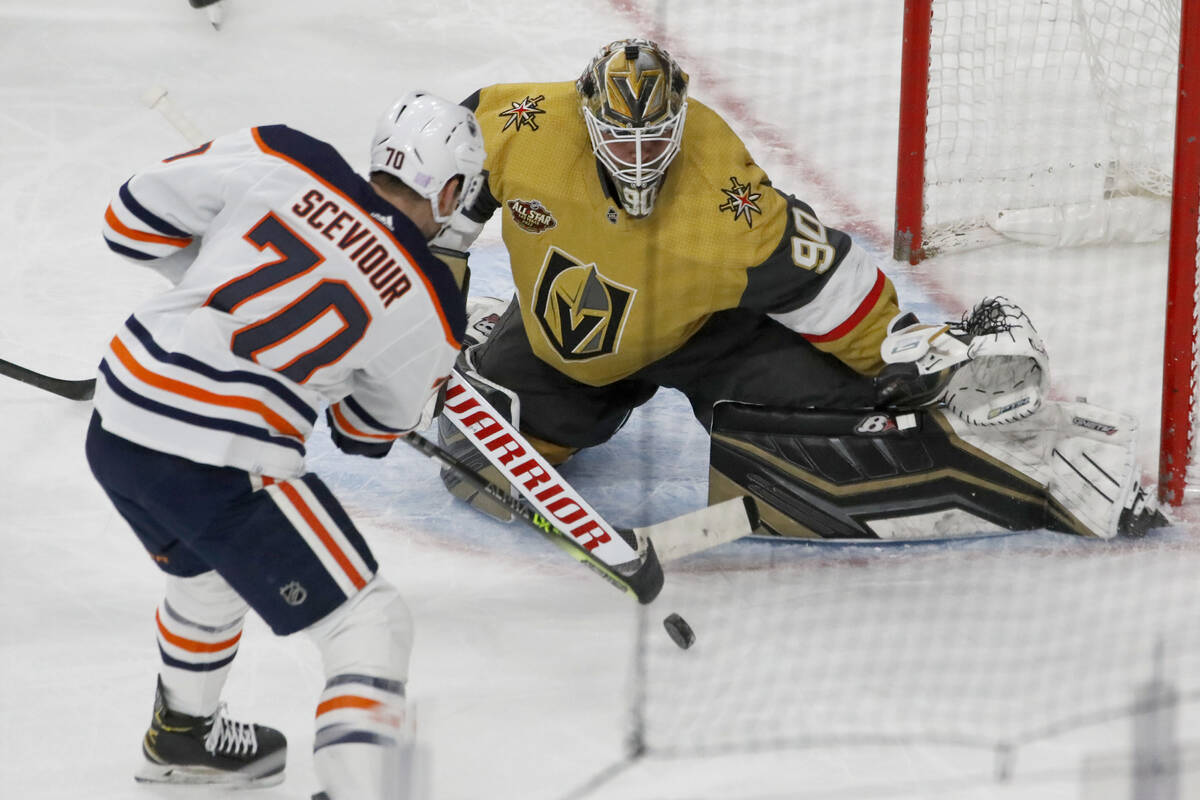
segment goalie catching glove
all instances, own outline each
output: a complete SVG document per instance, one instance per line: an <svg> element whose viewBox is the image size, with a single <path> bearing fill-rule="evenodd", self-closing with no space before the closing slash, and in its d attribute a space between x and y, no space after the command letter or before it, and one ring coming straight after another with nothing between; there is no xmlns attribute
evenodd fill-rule
<svg viewBox="0 0 1200 800"><path fill-rule="evenodd" d="M910 408L943 402L957 417L972 425L1002 425L1032 416L1041 406L1048 381L1048 359L1041 339L1026 313L1003 297L984 299L958 322L933 325L919 323L913 314L900 315L891 322L880 352L887 365L874 380L880 406Z"/></svg>

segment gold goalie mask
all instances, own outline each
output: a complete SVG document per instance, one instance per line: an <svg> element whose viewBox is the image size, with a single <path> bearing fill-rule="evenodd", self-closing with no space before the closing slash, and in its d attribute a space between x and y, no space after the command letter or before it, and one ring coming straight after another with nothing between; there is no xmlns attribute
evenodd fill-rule
<svg viewBox="0 0 1200 800"><path fill-rule="evenodd" d="M622 207L633 217L645 217L652 211L666 169L679 151L685 120L688 77L663 49L653 42L642 39L625 39L609 43L594 57L576 84L594 153L615 184Z"/></svg>

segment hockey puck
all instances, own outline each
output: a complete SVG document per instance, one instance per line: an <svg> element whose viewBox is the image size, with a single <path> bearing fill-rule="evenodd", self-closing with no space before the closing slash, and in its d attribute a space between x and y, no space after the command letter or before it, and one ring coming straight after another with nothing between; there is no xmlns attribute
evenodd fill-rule
<svg viewBox="0 0 1200 800"><path fill-rule="evenodd" d="M695 641L695 633L689 624L677 613L672 613L663 619L663 625L673 642L680 648L685 650L690 648Z"/></svg>

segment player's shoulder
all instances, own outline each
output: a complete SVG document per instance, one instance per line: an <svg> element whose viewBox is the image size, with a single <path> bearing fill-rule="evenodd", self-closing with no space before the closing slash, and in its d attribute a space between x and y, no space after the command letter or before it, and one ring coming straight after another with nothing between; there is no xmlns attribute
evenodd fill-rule
<svg viewBox="0 0 1200 800"><path fill-rule="evenodd" d="M248 132L258 151L265 155L288 164L338 189L351 197L360 197L366 186L365 178L359 175L332 145L302 131L280 124L253 127Z"/></svg>
<svg viewBox="0 0 1200 800"><path fill-rule="evenodd" d="M707 135L731 136L740 141L728 123L720 113L705 103L694 97L687 97L687 124L700 128Z"/></svg>
<svg viewBox="0 0 1200 800"><path fill-rule="evenodd" d="M555 127L563 123L578 121L579 103L573 81L496 84L482 88L465 101L464 105L472 109L483 127L486 135L507 132L518 133L538 130L547 125Z"/></svg>
<svg viewBox="0 0 1200 800"><path fill-rule="evenodd" d="M732 234L721 238L729 244L750 247L756 258L765 254L778 242L786 223L788 199L774 188L765 171L757 164L740 137L718 113L699 101L689 99L682 144L675 176L670 172L662 194L668 199L677 194L680 202L689 207L686 216L698 226Z"/></svg>
<svg viewBox="0 0 1200 800"><path fill-rule="evenodd" d="M250 134L259 150L266 155L286 162L311 179L332 188L382 225L394 242L402 247L421 274L431 300L447 328L457 341L461 341L465 325L462 295L448 267L429 251L424 235L405 214L378 195L363 176L357 173L331 144L285 125L266 125L251 129Z"/></svg>
<svg viewBox="0 0 1200 800"><path fill-rule="evenodd" d="M743 170L757 166L742 139L719 113L697 100L689 98L680 155L701 174L719 176L732 170ZM721 176L720 181L724 182L725 178Z"/></svg>

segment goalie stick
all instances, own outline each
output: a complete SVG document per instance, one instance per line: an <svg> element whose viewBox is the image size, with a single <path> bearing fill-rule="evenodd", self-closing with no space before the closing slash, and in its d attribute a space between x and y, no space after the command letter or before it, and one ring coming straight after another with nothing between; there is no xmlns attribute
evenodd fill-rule
<svg viewBox="0 0 1200 800"><path fill-rule="evenodd" d="M590 567L613 586L634 597L642 604L650 603L661 590L664 580L661 565L652 545L647 545L644 560L639 561L636 551L627 545L628 550L633 556L633 560L622 565L627 568L633 563L638 563L637 568L629 572L622 572L595 555L520 498L512 495L495 485L438 445L413 431L400 438L425 455L438 461L455 472L467 483L495 499L509 509L519 518L586 566Z"/></svg>
<svg viewBox="0 0 1200 800"><path fill-rule="evenodd" d="M659 561L658 547L664 548L661 560L671 560L751 534L758 522L755 501L742 496L648 527L622 533L605 521L535 448L455 369L447 380L441 414L460 430L521 495L519 499L465 467L456 470L459 474L474 473L470 482L528 521L533 514L553 530L553 538L570 543L577 558L619 577L618 585L632 583L639 574L651 560ZM644 604L654 598L640 591L630 591ZM661 586L661 567L657 586L654 595ZM538 524L543 533L552 533Z"/></svg>
<svg viewBox="0 0 1200 800"><path fill-rule="evenodd" d="M7 376L65 398L79 401L88 400L93 397L95 386L95 379L70 380L51 377L34 371L5 360L0 359L0 374Z"/></svg>

